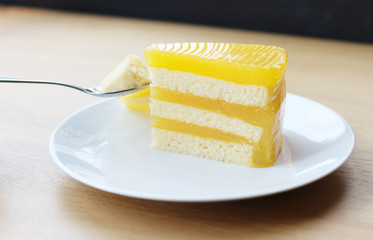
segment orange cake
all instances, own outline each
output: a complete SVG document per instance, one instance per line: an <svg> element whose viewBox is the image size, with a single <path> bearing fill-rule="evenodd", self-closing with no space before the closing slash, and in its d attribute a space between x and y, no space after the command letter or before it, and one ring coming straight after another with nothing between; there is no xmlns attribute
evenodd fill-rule
<svg viewBox="0 0 373 240"><path fill-rule="evenodd" d="M174 44L154 44L145 50L145 58L150 70L152 84L150 94L150 110L153 140L152 148L199 156L252 167L267 167L272 165L281 150L282 136L282 121L284 110L284 100L286 94L284 76L287 64L287 54L284 49L272 46L241 44L209 43L176 43Z"/></svg>

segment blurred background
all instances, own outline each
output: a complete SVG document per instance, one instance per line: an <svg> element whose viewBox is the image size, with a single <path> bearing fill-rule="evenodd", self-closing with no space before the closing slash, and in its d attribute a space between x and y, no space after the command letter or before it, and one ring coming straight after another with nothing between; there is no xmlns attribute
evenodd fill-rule
<svg viewBox="0 0 373 240"><path fill-rule="evenodd" d="M274 32L326 38L373 43L373 0L284 0L280 1L274 0L218 0L214 1L200 0L137 0L131 1L125 0L11 0L0 0L0 4L9 5L28 6L68 11L90 13L170 21L236 28L268 32Z"/></svg>

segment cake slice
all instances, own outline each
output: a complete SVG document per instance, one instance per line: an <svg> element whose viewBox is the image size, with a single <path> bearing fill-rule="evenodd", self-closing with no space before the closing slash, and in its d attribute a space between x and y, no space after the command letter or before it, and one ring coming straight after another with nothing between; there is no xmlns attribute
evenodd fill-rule
<svg viewBox="0 0 373 240"><path fill-rule="evenodd" d="M152 148L204 157L252 167L267 167L272 165L281 150L282 136L282 120L284 111L285 87L284 76L287 64L287 55L284 49L278 47L258 45L214 43L177 43L173 44L154 44L145 50L145 59L150 68L152 84L150 94L150 110L153 140Z"/></svg>

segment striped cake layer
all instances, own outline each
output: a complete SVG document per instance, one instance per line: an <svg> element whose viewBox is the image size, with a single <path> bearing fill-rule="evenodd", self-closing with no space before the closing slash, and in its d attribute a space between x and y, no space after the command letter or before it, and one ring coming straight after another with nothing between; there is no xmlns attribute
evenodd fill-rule
<svg viewBox="0 0 373 240"><path fill-rule="evenodd" d="M173 125L168 122L166 127L158 127L159 122L153 120L152 119L153 125L152 129L153 141L152 147L161 150L170 151L198 156L233 163L239 164L251 167L266 167L271 166L281 150L282 136L282 131L280 130L276 133L273 140L277 143L272 145L271 138L264 138L265 141L261 142L261 146L256 146L246 142L245 139L241 139L231 135L220 134L212 129L206 129L208 132L200 132L196 135L191 129L186 128L185 132L178 129L175 130Z"/></svg>
<svg viewBox="0 0 373 240"><path fill-rule="evenodd" d="M216 129L222 132L228 133L239 136L245 138L250 142L254 143L258 143L261 138L263 130L262 127L255 126L240 119L227 117L226 115L205 110L185 105L152 99L150 107L150 113L152 117L156 117L176 121L187 124L196 125L201 127L205 127L211 129Z"/></svg>
<svg viewBox="0 0 373 240"><path fill-rule="evenodd" d="M217 129L198 125L191 123L185 123L185 122L152 116L151 121L152 128L156 128L178 132L209 139L216 139L222 141L228 142L239 143L252 144L252 141L248 140L247 138Z"/></svg>
<svg viewBox="0 0 373 240"><path fill-rule="evenodd" d="M172 71L162 68L154 68L153 66L150 70L152 78L152 90L151 97L162 100L185 104L213 111L225 112L233 117L240 116L247 119L258 118L262 115L261 111L271 111L275 114L280 107L286 95L285 82L282 77L273 88L267 88L262 86L250 85L243 85L190 73L179 71Z"/></svg>
<svg viewBox="0 0 373 240"><path fill-rule="evenodd" d="M239 148L241 153L246 152L235 163L253 167L263 167L272 165L280 150L282 140L281 121L281 108L284 98L284 87L283 80L279 82L275 92L266 93L268 103L263 107L233 103L222 100L222 95L214 99L207 96L199 96L187 91L181 92L179 87L174 90L158 78L154 78L151 88L151 110L153 133L153 147L163 150L189 154L225 161L228 156L221 152L216 155L215 151L221 147L223 143ZM169 80L174 80L176 76L186 74L181 72L161 69L162 77L174 77ZM192 145L183 145L179 146L176 142L180 143L181 139L188 139ZM233 93L242 85L229 83ZM209 146L211 152L207 155L205 147ZM156 136L162 131L162 136ZM152 68L152 75L155 68ZM168 133L170 137L165 137ZM235 162L231 158L230 162ZM212 81L218 80L208 79Z"/></svg>
<svg viewBox="0 0 373 240"><path fill-rule="evenodd" d="M240 162L245 161L244 165L254 167L262 167L271 166L273 162L281 150L282 137L281 118L282 112L280 109L275 116L269 120L274 122L269 124L268 128L262 128L245 123L238 119L231 118L221 115L195 108L178 104L156 100L152 100L151 111L151 121L153 129L161 129L174 135L178 133L185 138L189 139L196 137L196 144L204 139L211 144L211 140L217 140L221 147L221 142L233 144L237 144L242 147L242 145L249 145L245 147L253 150L250 154L253 158L246 156L245 159L239 159ZM154 135L158 132L153 132L153 147L158 149L170 151L170 145L165 149L164 144L171 144L172 147L175 143L167 142L166 138L160 141L164 143L158 143L157 139L163 139ZM174 150L172 151L200 156L204 156L204 154L198 151L195 154L188 152L190 150L180 150ZM224 160L219 157L208 157L213 159ZM216 150L217 146L211 148L211 152ZM253 131L244 131L245 128L255 130ZM184 145L178 148L190 148ZM179 106L181 110L174 111ZM241 128L241 132L236 130Z"/></svg>
<svg viewBox="0 0 373 240"><path fill-rule="evenodd" d="M259 126L266 126L267 124L263 116L270 116L275 114L280 108L283 102L285 96L281 94L276 96L271 102L271 107L263 108L258 107L254 106L246 106L238 104L225 102L224 100L213 99L206 97L197 96L191 93L182 93L178 91L154 86L151 86L151 93L152 99L160 100L169 102L182 104L185 105L218 113L220 113L232 118L237 118L249 123Z"/></svg>

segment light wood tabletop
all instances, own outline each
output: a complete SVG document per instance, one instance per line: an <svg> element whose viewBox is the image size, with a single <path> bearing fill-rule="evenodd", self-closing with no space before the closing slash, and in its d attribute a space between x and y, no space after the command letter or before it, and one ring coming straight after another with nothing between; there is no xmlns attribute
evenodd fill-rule
<svg viewBox="0 0 373 240"><path fill-rule="evenodd" d="M153 43L164 42L224 42L257 43L280 46L286 49L289 55L289 65L287 73L287 90L322 103L342 115L351 125L355 132L357 141L353 153L344 165L333 173L316 182L295 190L275 195L248 200L214 203L176 203L142 200L107 193L85 185L69 177L53 161L48 150L50 136L58 124L67 116L86 105L99 101L99 99L62 87L39 85L0 84L0 239L329 239L373 239L373 45L231 29L123 18L68 13L24 8L0 6L0 75L8 77L40 78L68 82L87 87L98 85L102 78L129 53L143 55L143 49Z"/></svg>

